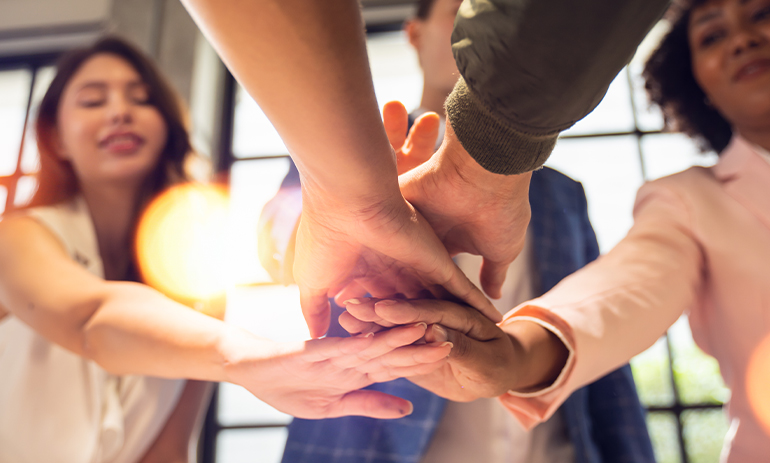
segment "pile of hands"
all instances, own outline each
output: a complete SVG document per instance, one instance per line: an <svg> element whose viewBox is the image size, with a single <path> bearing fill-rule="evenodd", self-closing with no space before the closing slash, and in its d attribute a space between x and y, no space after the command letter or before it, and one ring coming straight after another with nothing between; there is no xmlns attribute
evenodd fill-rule
<svg viewBox="0 0 770 463"><path fill-rule="evenodd" d="M293 279L299 286L302 310L313 338L321 338L330 326L330 297L346 308L338 322L352 337L313 339L299 345L284 345L267 357L242 358L231 364L232 382L246 386L254 394L284 412L304 418L323 418L347 415L361 415L379 418L400 418L412 412L410 402L378 391L360 390L370 384L404 377L440 396L457 401L469 401L532 386L523 381L528 362L516 337L496 325L503 318L480 289L475 287L450 258L462 251L483 256L480 280L486 294L499 299L508 267L522 249L530 214L528 195L530 174L507 176L492 174L477 164L461 146L448 123L442 147L434 153L440 120L434 112L418 117L407 137L407 111L401 103L391 102L384 107L383 118L398 174L398 193L386 197L354 198L347 204L326 202L316 189L308 195L303 177L303 210L296 233ZM264 374L281 380L264 382Z"/></svg>

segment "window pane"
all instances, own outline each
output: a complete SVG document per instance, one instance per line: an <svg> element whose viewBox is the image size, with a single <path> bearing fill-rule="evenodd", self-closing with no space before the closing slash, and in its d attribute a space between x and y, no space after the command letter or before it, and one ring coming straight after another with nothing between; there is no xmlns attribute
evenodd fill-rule
<svg viewBox="0 0 770 463"><path fill-rule="evenodd" d="M37 186L37 180L31 176L24 176L19 179L16 188L14 203L14 207L20 207L26 205L31 200Z"/></svg>
<svg viewBox="0 0 770 463"><path fill-rule="evenodd" d="M309 339L309 333L300 308L298 288L294 285L286 287L274 285L251 287L238 287L228 293L226 319L228 323L245 329L259 336L282 342L296 342ZM224 425L245 424L287 424L290 420L289 416L260 401L243 388L222 383L219 390L219 403L218 420Z"/></svg>
<svg viewBox="0 0 770 463"><path fill-rule="evenodd" d="M263 429L225 430L219 433L217 437L216 458L217 463L279 463L283 454L283 449L287 436L286 428L271 429L273 428Z"/></svg>
<svg viewBox="0 0 770 463"><path fill-rule="evenodd" d="M423 87L422 74L416 53L409 43L406 34L402 31L371 34L367 37L367 47L377 101L380 108L387 102L395 100L401 101L409 111L416 109L419 105Z"/></svg>
<svg viewBox="0 0 770 463"><path fill-rule="evenodd" d="M713 410L689 410L682 413L681 419L683 426L683 433L685 441L685 446L690 463L718 463L724 439L729 427L725 413L720 409Z"/></svg>
<svg viewBox="0 0 770 463"><path fill-rule="evenodd" d="M639 46L636 53L628 67L632 84L632 92L634 99L636 112L637 124L640 130L647 131L653 131L660 130L663 126L663 119L662 114L657 107L650 107L650 103L644 88L645 84L644 80L641 76L645 65L650 56L669 29L669 23L665 20L661 20L647 35L643 41Z"/></svg>
<svg viewBox="0 0 770 463"><path fill-rule="evenodd" d="M16 169L23 129L31 83L31 72L25 69L0 72L0 176L8 176L13 174Z"/></svg>
<svg viewBox="0 0 770 463"><path fill-rule="evenodd" d="M651 347L644 352L634 357L631 361L634 379L641 402L645 407L654 406L671 406L676 402L671 381L671 374L669 367L668 351L665 338L661 338Z"/></svg>
<svg viewBox="0 0 770 463"><path fill-rule="evenodd" d="M713 152L701 153L693 141L685 135L672 133L670 134L649 135L642 137L642 149L647 180L652 180L682 171L694 165L711 166L717 162L718 156Z"/></svg>
<svg viewBox="0 0 770 463"><path fill-rule="evenodd" d="M270 275L260 266L258 255L258 222L260 214L266 202L274 196L289 168L289 158L280 158L237 162L232 166L230 187L231 197L231 204L232 234L234 238L231 244L231 254L235 283L271 282Z"/></svg>
<svg viewBox="0 0 770 463"><path fill-rule="evenodd" d="M418 107L422 90L422 75L416 55L403 31L371 34L367 38L367 47L376 97L380 108L389 101L400 100L410 111ZM280 137L260 108L239 85L236 90L233 139L233 154L237 158L282 155L289 153Z"/></svg>
<svg viewBox="0 0 770 463"><path fill-rule="evenodd" d="M593 134L598 133L628 132L634 130L633 114L627 74L624 68L611 84L607 93L599 105L588 115L583 119L579 121L571 128L564 132L564 135Z"/></svg>
<svg viewBox="0 0 770 463"><path fill-rule="evenodd" d="M669 329L669 338L671 342L673 358L674 377L681 402L685 404L716 403L721 404L729 399L730 391L725 385L721 376L718 362L712 357L707 355L697 347L692 337L687 317L683 316Z"/></svg>
<svg viewBox="0 0 770 463"><path fill-rule="evenodd" d="M674 413L664 412L655 412L647 414L647 424L649 432L653 445L657 463L682 463L681 458L676 419Z"/></svg>
<svg viewBox="0 0 770 463"><path fill-rule="evenodd" d="M589 215L603 253L609 251L619 240L623 238L632 224L632 210L636 192L641 185L642 179L636 136L621 136L590 139L560 139L546 165L556 169L583 183L587 195Z"/></svg>
<svg viewBox="0 0 770 463"><path fill-rule="evenodd" d="M50 67L39 68L36 74L35 83L32 95L29 121L24 140L24 145L21 160L21 169L23 173L28 174L36 172L39 168L39 158L35 138L34 122L37 115L37 109L55 74L55 67Z"/></svg>
<svg viewBox="0 0 770 463"><path fill-rule="evenodd" d="M1 214L5 211L7 196L8 192L5 186L0 185L0 214Z"/></svg>

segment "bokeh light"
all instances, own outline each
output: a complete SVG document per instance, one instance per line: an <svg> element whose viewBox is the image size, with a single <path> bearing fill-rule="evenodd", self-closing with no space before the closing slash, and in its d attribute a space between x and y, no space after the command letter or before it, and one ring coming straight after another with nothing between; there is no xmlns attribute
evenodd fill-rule
<svg viewBox="0 0 770 463"><path fill-rule="evenodd" d="M151 203L140 219L136 243L137 262L145 282L173 299L190 304L196 301L207 301L222 298L230 281L228 261L228 221L229 199L225 189L217 186L194 184L185 184L170 188Z"/></svg>
<svg viewBox="0 0 770 463"><path fill-rule="evenodd" d="M764 428L765 432L770 436L770 334L757 347L750 359L746 381L749 400L755 415Z"/></svg>

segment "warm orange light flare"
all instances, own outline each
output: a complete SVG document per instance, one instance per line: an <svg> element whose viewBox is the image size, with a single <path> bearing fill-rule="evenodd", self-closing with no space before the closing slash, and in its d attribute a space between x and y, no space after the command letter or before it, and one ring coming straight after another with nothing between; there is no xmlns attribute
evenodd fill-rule
<svg viewBox="0 0 770 463"><path fill-rule="evenodd" d="M186 184L173 187L154 200L142 216L137 234L137 260L143 277L148 284L172 298L183 301L211 299L223 295L228 281L227 251L228 196L224 188L195 184Z"/></svg>
<svg viewBox="0 0 770 463"><path fill-rule="evenodd" d="M747 389L750 404L755 415L764 428L766 433L770 436L770 336L767 336L759 345L751 357L748 368L747 381Z"/></svg>

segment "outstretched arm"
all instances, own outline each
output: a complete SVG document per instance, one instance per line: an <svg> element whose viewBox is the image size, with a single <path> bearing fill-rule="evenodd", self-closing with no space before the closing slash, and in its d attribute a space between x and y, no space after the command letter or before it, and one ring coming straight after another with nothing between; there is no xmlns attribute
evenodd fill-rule
<svg viewBox="0 0 770 463"><path fill-rule="evenodd" d="M317 418L356 414L384 418L397 418L409 413L409 404L402 399L359 389L375 382L391 380L398 376L426 373L441 366L449 352L448 345L410 345L425 334L425 323L401 327L369 337L351 338L330 338L290 344L271 341L192 310L165 297L147 286L135 283L105 281L91 274L69 258L61 244L48 230L30 217L5 219L0 225L0 306L48 340L98 364L111 373L232 382L245 387L256 396L280 410L300 417Z"/></svg>
<svg viewBox="0 0 770 463"><path fill-rule="evenodd" d="M354 280L372 294L417 294L425 288L437 293L445 291L477 308L496 320L500 319L493 307L452 262L445 248L422 216L404 199L399 191L395 158L380 120L366 55L363 26L356 0L278 0L221 2L213 0L184 0L185 5L235 76L260 105L283 138L301 174L303 194L303 213L298 231L294 277L300 289L301 304L312 335L316 337L325 333L329 323L328 299Z"/></svg>

